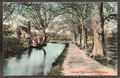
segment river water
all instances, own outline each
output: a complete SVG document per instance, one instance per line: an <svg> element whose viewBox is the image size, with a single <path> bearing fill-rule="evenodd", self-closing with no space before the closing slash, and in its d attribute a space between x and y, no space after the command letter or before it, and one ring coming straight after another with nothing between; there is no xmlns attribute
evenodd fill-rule
<svg viewBox="0 0 120 78"><path fill-rule="evenodd" d="M32 51L28 51L28 50L23 53L25 54L23 54L18 57L19 56L12 57L5 59L3 67L3 75L6 76L15 76L24 75L22 76L29 75L27 76L32 75L47 75L47 72L49 72L52 66L52 64L62 52L64 50L65 46L65 44L57 43L47 43L47 46L43 47L44 48L40 50L36 49L32 49ZM46 54L45 56L44 52L45 50Z"/></svg>

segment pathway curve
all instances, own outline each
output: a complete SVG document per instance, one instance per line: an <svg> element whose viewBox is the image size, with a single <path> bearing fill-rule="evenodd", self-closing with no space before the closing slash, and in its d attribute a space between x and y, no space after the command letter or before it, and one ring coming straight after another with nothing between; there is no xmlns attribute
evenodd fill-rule
<svg viewBox="0 0 120 78"><path fill-rule="evenodd" d="M64 61L63 66L62 65L63 70L61 71L64 76L116 76L117 74L117 72L111 68L105 66L100 64L100 63L96 61L91 58L88 57L83 50L80 50L77 46L73 44L69 44L68 51L68 53Z"/></svg>

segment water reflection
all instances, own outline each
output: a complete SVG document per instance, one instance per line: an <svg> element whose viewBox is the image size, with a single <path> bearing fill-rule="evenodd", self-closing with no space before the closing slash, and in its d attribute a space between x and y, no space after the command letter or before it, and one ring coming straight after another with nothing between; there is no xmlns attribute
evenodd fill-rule
<svg viewBox="0 0 120 78"><path fill-rule="evenodd" d="M25 53L19 56L9 58L5 60L3 70L5 71L3 72L5 76L14 75L12 76L17 75L46 75L48 71L49 71L52 66L52 64L55 60L61 53L63 50L65 46L66 45L60 44L48 43L47 46L39 50L40 49L31 49L25 52L23 52Z"/></svg>
<svg viewBox="0 0 120 78"><path fill-rule="evenodd" d="M28 51L28 52L29 58L32 51L31 47Z"/></svg>

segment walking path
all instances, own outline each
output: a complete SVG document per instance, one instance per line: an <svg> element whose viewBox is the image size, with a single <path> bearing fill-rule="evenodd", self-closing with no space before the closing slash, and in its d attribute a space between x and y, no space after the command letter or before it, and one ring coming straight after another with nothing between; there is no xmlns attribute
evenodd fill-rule
<svg viewBox="0 0 120 78"><path fill-rule="evenodd" d="M68 51L68 53L64 61L63 66L63 70L61 71L64 76L117 76L117 72L111 68L105 66L100 64L100 63L88 57L83 50L80 50L77 46L73 44L69 44Z"/></svg>

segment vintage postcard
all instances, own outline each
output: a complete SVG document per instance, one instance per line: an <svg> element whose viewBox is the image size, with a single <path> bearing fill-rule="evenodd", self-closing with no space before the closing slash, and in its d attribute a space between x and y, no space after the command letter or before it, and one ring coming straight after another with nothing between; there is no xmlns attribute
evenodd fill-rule
<svg viewBox="0 0 120 78"><path fill-rule="evenodd" d="M2 32L3 44L3 76L118 76L118 2L2 2L3 10L3 20Z"/></svg>

